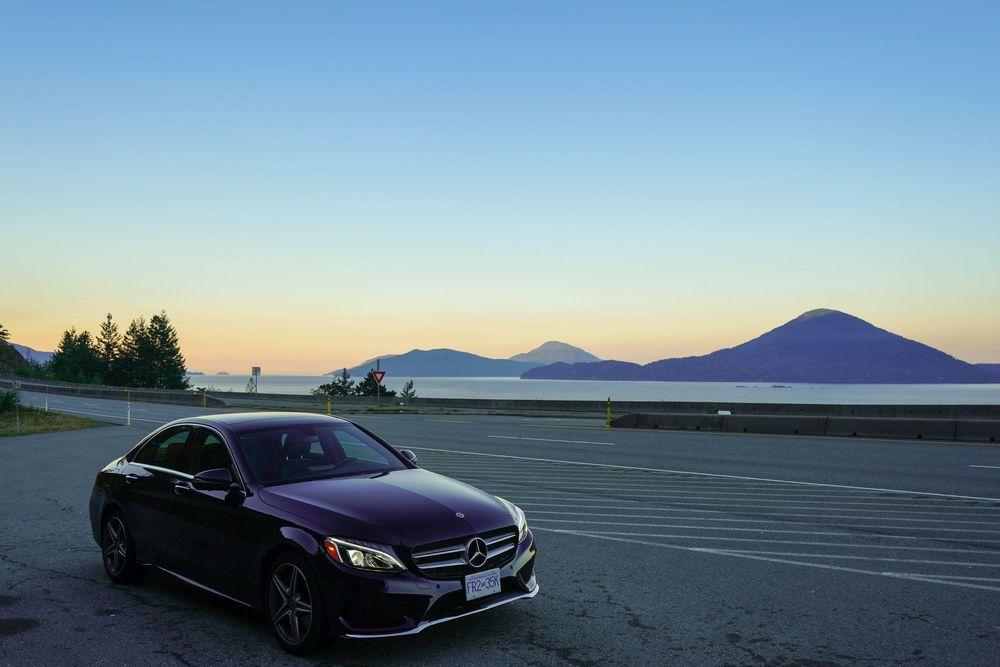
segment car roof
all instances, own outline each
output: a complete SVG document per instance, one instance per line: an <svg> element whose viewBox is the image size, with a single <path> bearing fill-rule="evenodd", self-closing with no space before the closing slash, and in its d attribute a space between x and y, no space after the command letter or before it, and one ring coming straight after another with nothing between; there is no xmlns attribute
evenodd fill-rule
<svg viewBox="0 0 1000 667"><path fill-rule="evenodd" d="M312 413L296 412L269 412L252 412L218 413L176 420L179 423L200 423L225 427L234 432L239 432L271 427L277 428L302 425L316 425L326 423L350 423L340 418Z"/></svg>

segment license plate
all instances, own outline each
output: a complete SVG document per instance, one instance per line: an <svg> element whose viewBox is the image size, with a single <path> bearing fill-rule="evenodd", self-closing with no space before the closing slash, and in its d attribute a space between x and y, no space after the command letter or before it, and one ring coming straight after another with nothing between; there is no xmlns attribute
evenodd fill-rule
<svg viewBox="0 0 1000 667"><path fill-rule="evenodd" d="M493 569L465 576L466 599L468 601L501 592L500 573L499 569Z"/></svg>

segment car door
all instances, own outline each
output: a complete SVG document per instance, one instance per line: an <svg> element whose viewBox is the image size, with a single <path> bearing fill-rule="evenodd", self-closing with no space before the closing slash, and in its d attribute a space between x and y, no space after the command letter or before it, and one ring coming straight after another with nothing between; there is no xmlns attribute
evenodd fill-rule
<svg viewBox="0 0 1000 667"><path fill-rule="evenodd" d="M246 599L251 573L240 566L242 555L246 554L243 531L246 513L242 481L223 436L211 428L197 427L192 437L185 469L191 475L219 468L229 469L236 487L232 490L197 490L190 481L178 487L174 500L177 506L176 521L171 524L171 540L178 555L180 573L205 585L239 599Z"/></svg>
<svg viewBox="0 0 1000 667"><path fill-rule="evenodd" d="M170 538L171 531L170 527L176 518L175 486L188 478L183 469L188 456L188 445L194 431L193 426L178 426L161 431L143 445L129 463L125 472L126 491L125 498L125 510L140 559L173 570L177 565Z"/></svg>

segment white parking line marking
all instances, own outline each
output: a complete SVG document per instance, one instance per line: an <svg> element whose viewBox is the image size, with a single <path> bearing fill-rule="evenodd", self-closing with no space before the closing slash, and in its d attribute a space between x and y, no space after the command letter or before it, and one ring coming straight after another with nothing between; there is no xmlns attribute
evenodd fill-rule
<svg viewBox="0 0 1000 667"><path fill-rule="evenodd" d="M695 502L702 498L708 501L740 501L744 499L737 498L714 497L710 495L697 495L670 493L631 492L627 489L552 489L536 488L524 489L525 484L510 483L497 485L483 484L494 489L511 492L524 491L538 495L555 495L569 493L576 493L594 496L595 491L614 493L621 496L632 496L644 499L655 498L667 499L672 504L680 504L674 500ZM755 497L745 498L746 502L767 503L795 502L805 505L817 505L816 509L830 508L849 510L840 506L846 505L866 507L896 507L944 509L946 505L928 505L916 503L869 502L849 500L843 501L832 498L828 500L802 500L793 497L772 499ZM1000 512L1000 507L986 507L968 508L963 506L954 508L956 514L962 514L960 510L971 509L981 512ZM772 505L755 505L764 508ZM885 511L895 511L891 509Z"/></svg>
<svg viewBox="0 0 1000 667"><path fill-rule="evenodd" d="M697 488L691 490L674 488L670 484L658 485L613 485L583 480L577 483L551 483L546 480L511 481L505 478L496 479L462 476L463 480L486 484L494 482L506 482L524 486L535 485L549 493L563 491L574 492L581 488L591 491L613 492L620 491L659 497L695 498L701 497L720 500L731 500L731 498L719 498L715 496L746 496L766 502L774 502L793 499L805 503L828 502L839 503L840 499L859 500L896 500L883 494L870 495L850 495L806 492L788 496L786 491L773 493L758 491L721 491ZM953 500L945 498L913 498L930 503L953 503ZM669 492L669 495L648 493L649 490ZM898 501L886 503L867 503L865 504L898 505ZM822 498L822 501L806 500L809 498ZM920 505L927 507L939 507L943 505ZM1000 507L990 508L1000 511ZM560 489L559 487L577 487Z"/></svg>
<svg viewBox="0 0 1000 667"><path fill-rule="evenodd" d="M960 553L970 555L992 555L992 551L985 551L981 549L958 549L878 544L864 544L791 540L782 540L762 538L757 539L736 537L627 532L623 531L588 531L577 529L562 529L543 527L536 527L532 529L572 532L596 537L607 536L622 536L704 541L785 544L800 546L828 546L849 549L875 549L889 551L905 550L910 551L923 551L953 553Z"/></svg>
<svg viewBox="0 0 1000 667"><path fill-rule="evenodd" d="M715 478L772 482L795 485L848 489L915 495L922 495L969 500L1000 502L1000 498L982 497L930 492L835 484L734 475L631 466L616 464L610 464L520 456L416 446L410 446L416 450L496 458L508 460L521 460L591 467L688 475Z"/></svg>
<svg viewBox="0 0 1000 667"><path fill-rule="evenodd" d="M996 582L1000 582L1000 578L990 577L976 577L955 575L935 574L926 574L922 573L921 576L933 578L937 578L951 580L985 581Z"/></svg>
<svg viewBox="0 0 1000 667"><path fill-rule="evenodd" d="M1000 469L1000 466L982 465L969 465L969 467L974 468L996 469Z"/></svg>
<svg viewBox="0 0 1000 667"><path fill-rule="evenodd" d="M468 420L446 419L435 419L429 418L427 419L423 419L423 421L428 422L444 423L467 424L474 424L478 422Z"/></svg>
<svg viewBox="0 0 1000 667"><path fill-rule="evenodd" d="M1000 543L998 539L966 538L953 538L904 535L895 535L884 533L868 533L862 534L839 531L819 531L732 527L726 526L708 526L668 524L633 522L595 521L588 519L548 519L535 517L533 523L543 522L573 524L621 526L691 530L746 532L762 534L772 533L853 537L892 539L897 540L927 540L932 539L939 542L950 543L958 542L963 544L973 541L977 544L991 544Z"/></svg>
<svg viewBox="0 0 1000 667"><path fill-rule="evenodd" d="M815 524L800 521L765 519L724 518L720 517L685 517L637 514L605 513L593 512L589 510L582 511L531 510L532 517L540 514L596 517L638 518L678 520L685 521L711 521L729 523L779 524L803 526L810 526ZM1000 529L988 529L947 528L941 527L847 524L827 523L823 522L823 527L835 527L862 530L878 529L883 530L895 530L974 533L1000 535ZM870 520L881 520L881 517L874 517ZM535 519L540 521L546 519Z"/></svg>
<svg viewBox="0 0 1000 667"><path fill-rule="evenodd" d="M875 509L840 507L826 507L822 506L812 507L793 505L772 506L768 505L756 505L748 502L738 503L690 502L675 500L662 501L678 508L690 508L693 512L696 508L715 507L749 509L778 510L807 510L817 512L843 512L876 513L881 516L888 514L900 514L926 516L967 517L975 517L992 518L994 523L1000 516L970 512L948 511L948 512ZM580 492L581 496L534 495L545 492L535 491L526 491L504 487L489 487L494 491L506 493L519 499L543 501L560 500L570 501L579 499L580 501L597 500L604 502L633 503L651 500L648 498L599 498L588 496L584 490ZM825 514L816 514L816 518L824 518ZM576 502L573 506L583 506ZM893 519L897 517L885 517Z"/></svg>
<svg viewBox="0 0 1000 667"><path fill-rule="evenodd" d="M914 581L993 591L1000 591L1000 587L996 587L934 578L915 574L896 572L876 571L845 567L820 563L811 563L785 559L760 556L735 552L719 549L666 544L648 541L627 539L612 536L591 534L579 531L556 529L538 528L538 530L547 530L553 532L630 543L701 553L706 553L723 556L802 566L843 572L912 580Z"/></svg>
<svg viewBox="0 0 1000 667"><path fill-rule="evenodd" d="M865 516L800 513L785 513L767 512L762 514L769 517L800 517L826 520L831 519L849 519L857 521L877 521L881 520L899 522L939 523L956 524L989 525L998 525L996 520L972 521L965 520L894 517L880 515L869 517ZM534 506L547 507L571 507L589 510L594 509L608 509L634 511L681 512L713 514L728 514L727 510L709 510L690 507L652 507L629 505L597 505L578 502L568 503L535 502L530 499L526 501L518 497L518 505L526 507ZM639 501L620 501L626 503L633 503ZM539 510L532 510L532 514ZM689 517L693 519L700 517Z"/></svg>
<svg viewBox="0 0 1000 667"><path fill-rule="evenodd" d="M487 438L514 440L534 441L541 442L572 443L570 444L590 444L597 445L616 446L615 443L607 442L568 440L558 439L536 438L531 437L513 436L487 435Z"/></svg>
<svg viewBox="0 0 1000 667"><path fill-rule="evenodd" d="M735 549L725 549L726 552L744 554L768 555L846 560L854 560L907 563L935 565L952 565L968 567L1000 568L1000 563L987 563L968 561L957 561L914 559L903 559L891 557L881 557L857 555L832 554L824 553L820 554L782 551L766 551Z"/></svg>

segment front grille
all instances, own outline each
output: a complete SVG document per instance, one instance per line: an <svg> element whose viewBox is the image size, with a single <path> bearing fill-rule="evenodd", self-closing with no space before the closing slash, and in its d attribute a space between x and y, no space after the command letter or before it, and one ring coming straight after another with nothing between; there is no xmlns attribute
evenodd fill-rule
<svg viewBox="0 0 1000 667"><path fill-rule="evenodd" d="M517 530L513 526L455 539L423 545L412 550L412 556L414 563L419 571L430 579L453 579L475 572L504 566L512 560L516 553L517 539ZM487 560L479 567L473 567L466 561L466 546L475 537L480 537L487 543Z"/></svg>

